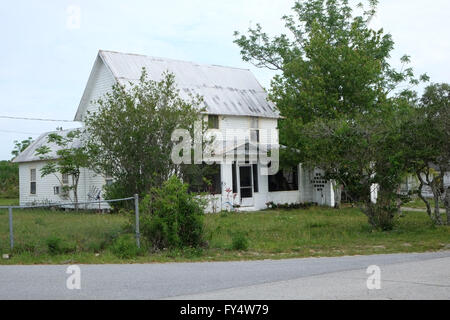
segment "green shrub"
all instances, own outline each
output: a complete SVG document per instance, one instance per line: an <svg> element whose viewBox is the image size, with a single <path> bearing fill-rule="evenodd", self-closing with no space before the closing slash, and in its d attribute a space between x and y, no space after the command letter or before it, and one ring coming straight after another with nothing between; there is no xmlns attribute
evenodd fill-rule
<svg viewBox="0 0 450 320"><path fill-rule="evenodd" d="M248 249L249 243L248 239L245 233L241 232L236 232L232 237L232 249L235 250L242 250L244 251Z"/></svg>
<svg viewBox="0 0 450 320"><path fill-rule="evenodd" d="M19 194L19 173L18 164L10 161L2 160L0 163L0 198L18 198Z"/></svg>
<svg viewBox="0 0 450 320"><path fill-rule="evenodd" d="M188 185L181 182L176 176L172 176L169 180L164 183L162 187L158 188L153 188L149 194L142 200L141 229L142 235L151 245L154 250L190 247L196 248L204 245L204 226L203 222L205 201L201 199L192 193L188 193Z"/></svg>
<svg viewBox="0 0 450 320"><path fill-rule="evenodd" d="M24 243L26 244L15 244L12 254L21 254L25 253L34 254L39 253L38 250L37 245L28 243Z"/></svg>
<svg viewBox="0 0 450 320"><path fill-rule="evenodd" d="M126 234L127 235L122 235L115 239L112 244L110 248L112 253L118 257L119 258L123 259L127 259L136 257L139 253L139 249L136 244L136 241L132 235Z"/></svg>
<svg viewBox="0 0 450 320"><path fill-rule="evenodd" d="M116 181L111 184L104 186L104 195L105 199L114 199L125 198L130 197L130 193L124 185L125 184L118 182L120 181ZM110 202L109 204L113 212L121 213L125 211L130 211L134 210L134 201L124 201Z"/></svg>
<svg viewBox="0 0 450 320"><path fill-rule="evenodd" d="M52 236L48 238L47 237L46 242L48 252L52 255L62 254L72 252L76 250L76 244L72 244L64 243L63 240L55 236Z"/></svg>
<svg viewBox="0 0 450 320"><path fill-rule="evenodd" d="M51 255L55 255L61 253L62 253L62 241L60 238L53 236L51 237L49 237L46 241L46 243L48 251Z"/></svg>

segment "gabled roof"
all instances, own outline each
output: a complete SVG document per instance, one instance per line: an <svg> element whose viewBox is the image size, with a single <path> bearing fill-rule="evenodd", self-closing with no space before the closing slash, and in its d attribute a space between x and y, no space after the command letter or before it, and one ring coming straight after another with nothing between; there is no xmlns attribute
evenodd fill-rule
<svg viewBox="0 0 450 320"><path fill-rule="evenodd" d="M18 156L12 160L12 162L21 163L25 162L40 161L42 160L39 155L36 155L36 150L42 146L46 145L52 150L46 156L46 158L53 159L57 159L57 155L56 152L61 149L57 144L53 143L48 143L48 136L52 133L56 133L63 137L64 137L70 132L77 129L68 129L70 130L55 131L47 132L42 134L30 145L22 152ZM75 138L72 143L72 147L77 147L81 145L80 139Z"/></svg>
<svg viewBox="0 0 450 320"><path fill-rule="evenodd" d="M279 118L279 114L273 103L267 100L267 94L254 76L250 70L238 68L201 64L190 62L132 54L100 50L98 56L111 72L117 83L125 85L139 80L143 68L144 66L150 79L157 81L161 79L162 73L166 71L173 73L182 97L187 98L189 94L198 94L203 97L207 114L228 115L253 116L271 118ZM81 120L81 116L87 108L87 102L82 100L79 106L75 120Z"/></svg>

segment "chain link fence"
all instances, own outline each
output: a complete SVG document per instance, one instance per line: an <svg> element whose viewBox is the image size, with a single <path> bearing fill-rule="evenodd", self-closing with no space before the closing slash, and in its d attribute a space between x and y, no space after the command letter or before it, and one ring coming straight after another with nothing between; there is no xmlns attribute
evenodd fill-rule
<svg viewBox="0 0 450 320"><path fill-rule="evenodd" d="M48 203L35 205L18 206L16 205L0 206L0 221L3 229L6 219L5 214L6 212L9 228L9 249L12 251L15 247L15 229L19 227L21 236L27 240L22 239L22 246L34 247L39 239L46 236L52 236L52 232L57 229L59 234L66 232L73 234L85 227L91 230L83 238L89 238L89 234L94 237L103 235L104 231L102 227L105 225L108 232L116 231L121 220L116 223L111 222L112 218L106 219L98 218L105 215L92 214L92 208L99 207L103 204L108 204L117 202L134 201L134 212L135 218L134 225L134 229L137 247L140 248L139 215L139 197L136 193L134 196L120 199L100 200L81 202ZM0 241L5 242L6 230L1 230L2 237ZM65 216L61 209L69 211L71 215ZM39 235L39 229L44 229L43 235ZM2 245L0 249L4 250L6 246ZM85 241L90 241L90 239L83 239ZM115 215L107 215L111 217ZM98 219L94 219L96 215Z"/></svg>

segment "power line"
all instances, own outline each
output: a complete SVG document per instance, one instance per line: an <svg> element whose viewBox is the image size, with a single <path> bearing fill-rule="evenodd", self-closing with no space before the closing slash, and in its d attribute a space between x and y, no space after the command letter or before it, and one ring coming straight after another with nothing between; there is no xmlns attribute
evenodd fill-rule
<svg viewBox="0 0 450 320"><path fill-rule="evenodd" d="M0 129L0 132L9 133L20 134L35 135L39 135L43 133L34 133L30 132L14 131Z"/></svg>
<svg viewBox="0 0 450 320"><path fill-rule="evenodd" d="M80 121L66 120L52 119L34 118L24 117L6 116L1 116L0 114L0 118L8 119L21 120L41 121L45 121L60 122L78 122Z"/></svg>

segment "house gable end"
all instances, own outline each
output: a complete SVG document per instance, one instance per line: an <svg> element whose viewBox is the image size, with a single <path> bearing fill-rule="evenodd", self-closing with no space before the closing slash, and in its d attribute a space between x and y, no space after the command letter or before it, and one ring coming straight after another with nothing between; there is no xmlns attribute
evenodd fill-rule
<svg viewBox="0 0 450 320"><path fill-rule="evenodd" d="M92 102L102 97L106 93L110 91L112 86L116 83L116 79L108 66L103 60L99 52L95 61L81 99L74 119L76 121L83 121L87 113L87 111L91 111L95 109L95 107Z"/></svg>

